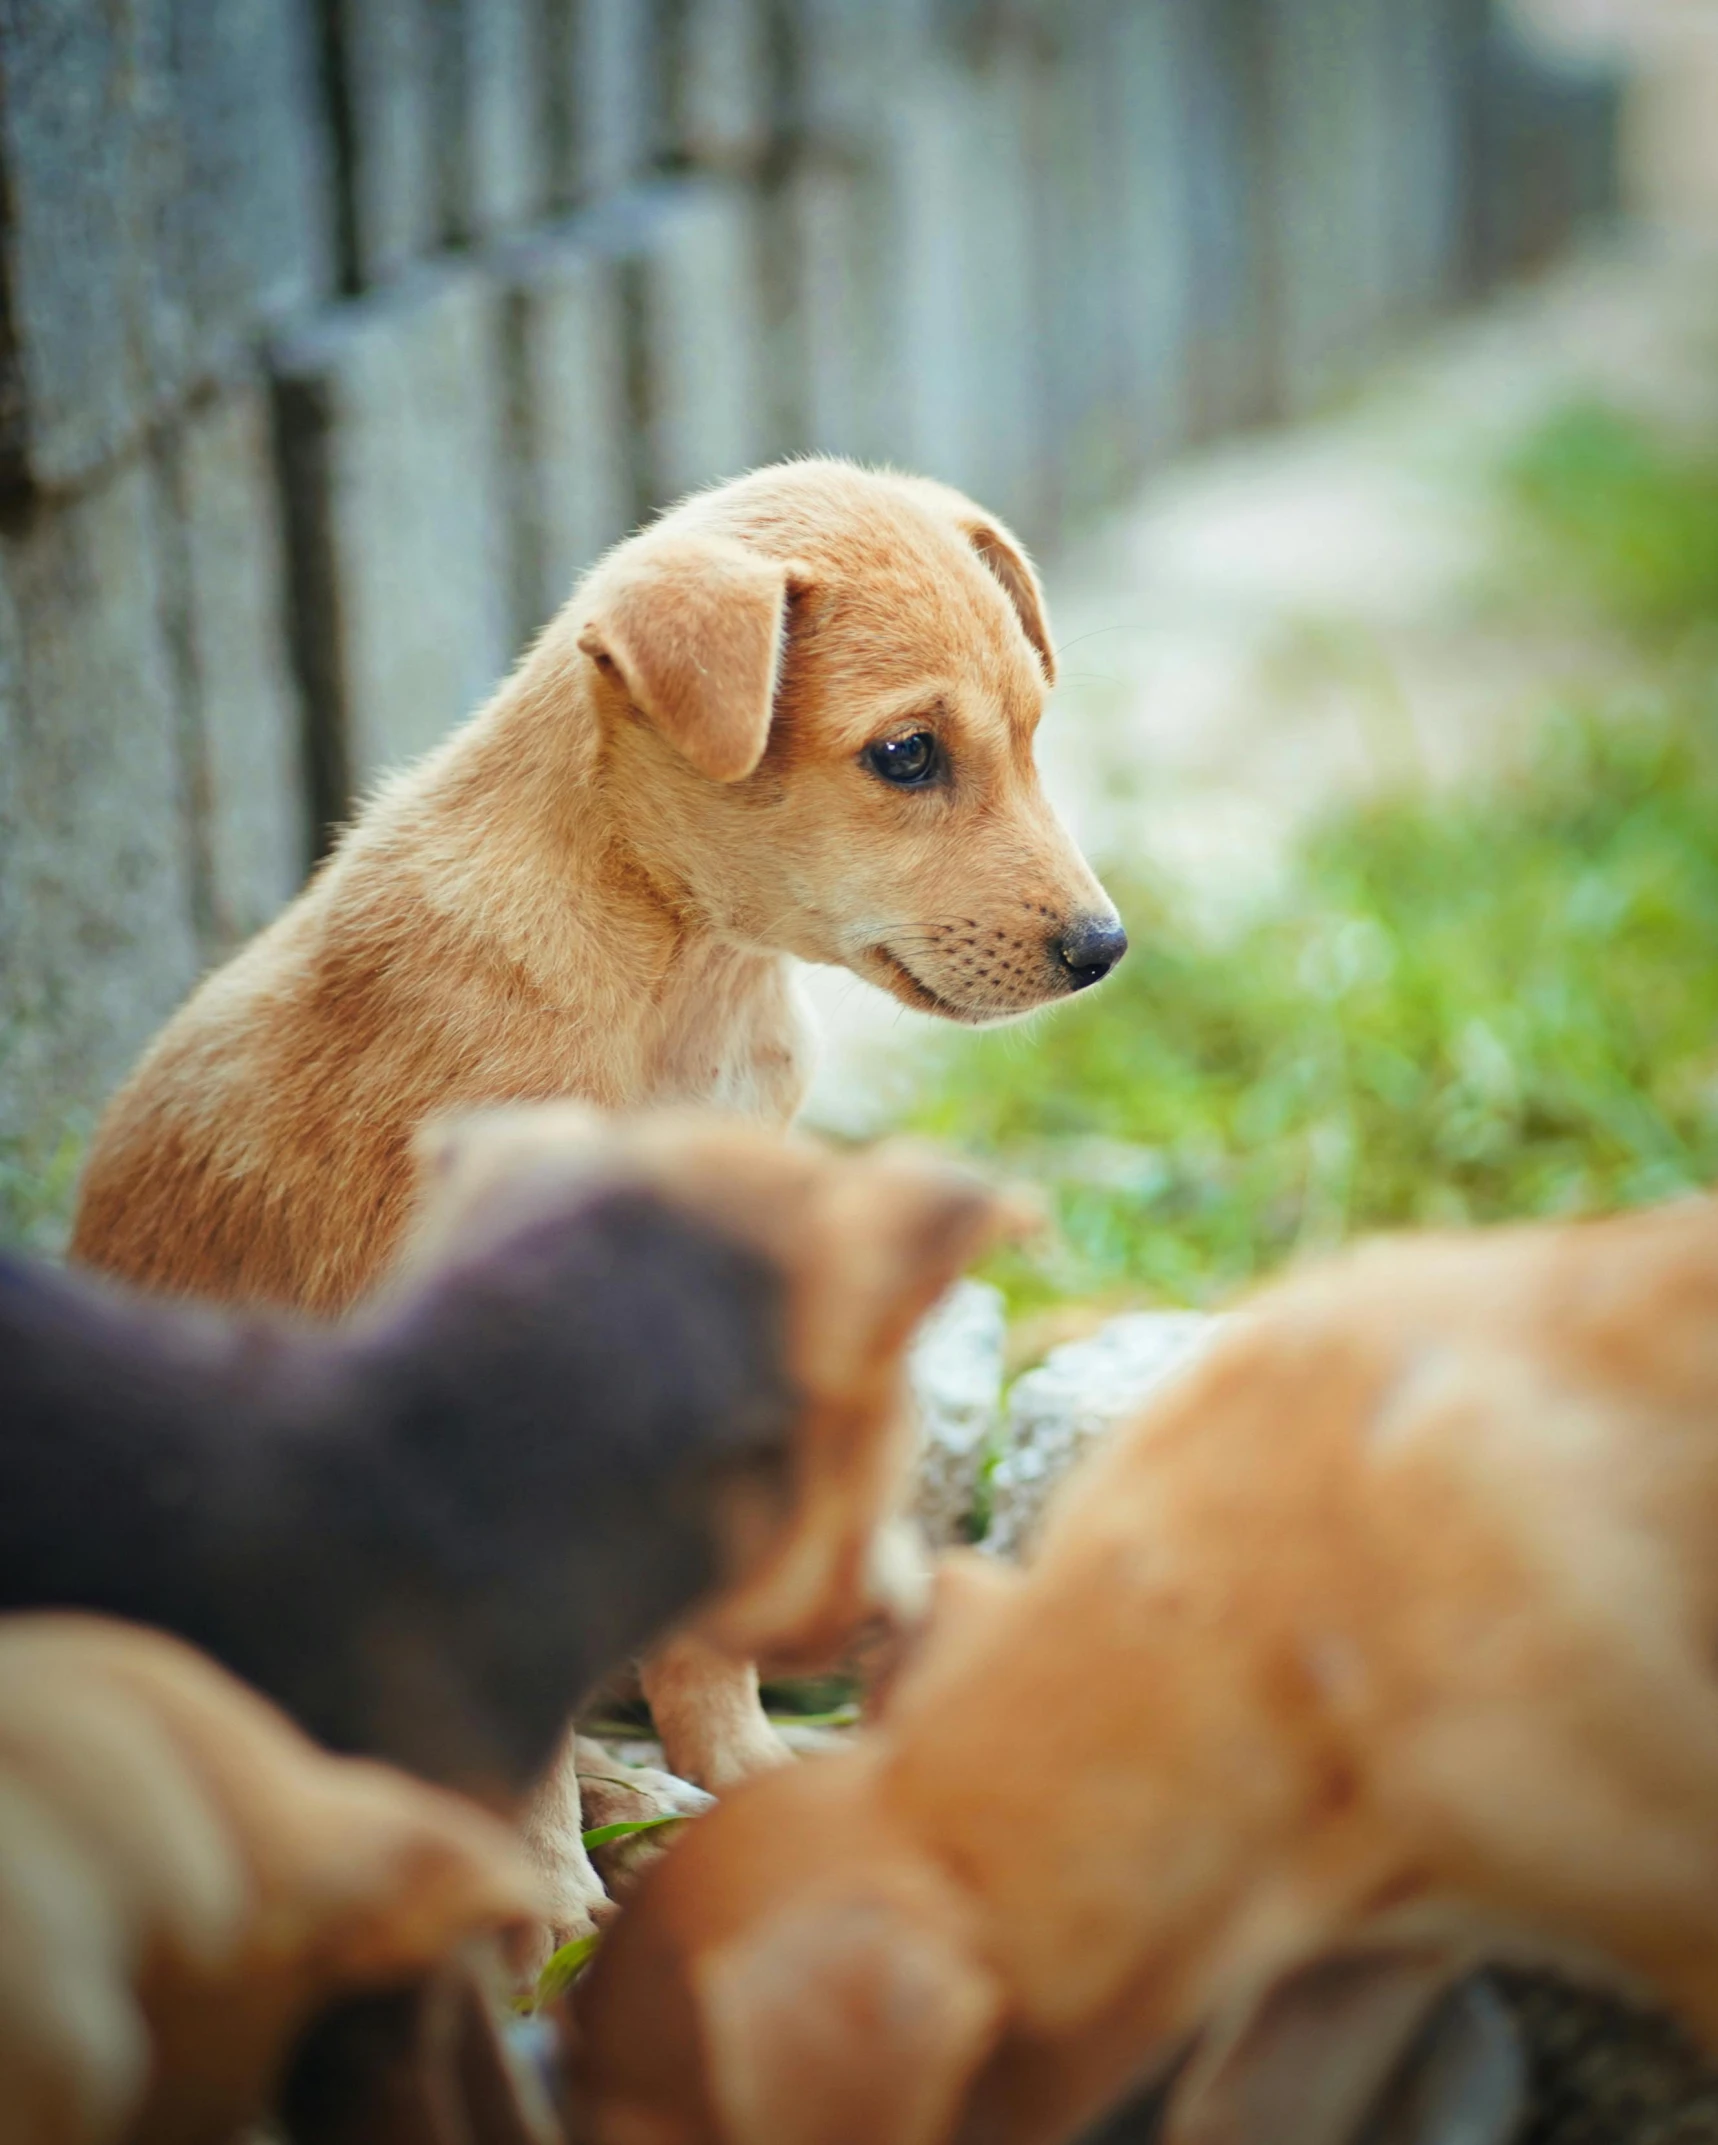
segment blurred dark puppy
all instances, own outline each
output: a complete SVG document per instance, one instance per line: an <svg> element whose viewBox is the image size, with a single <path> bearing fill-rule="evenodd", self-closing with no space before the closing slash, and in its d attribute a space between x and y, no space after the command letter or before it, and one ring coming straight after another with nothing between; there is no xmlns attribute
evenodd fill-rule
<svg viewBox="0 0 1718 2145"><path fill-rule="evenodd" d="M278 1700L333 1748L376 1755L504 1804L543 1770L574 1707L599 1676L695 1609L712 1645L812 1652L837 1641L873 1601L876 1534L897 1498L909 1454L898 1405L900 1349L919 1314L970 1254L987 1225L991 1202L970 1180L919 1161L838 1156L733 1122L678 1119L612 1132L585 1110L558 1106L474 1120L435 1136L433 1183L404 1279L359 1322L331 1330L150 1302L13 1260L0 1267L0 1608L76 1607L161 1625L191 1640ZM578 1926L601 1894L578 1846L577 1786L561 1782L535 1835L559 1926Z"/></svg>
<svg viewBox="0 0 1718 2145"><path fill-rule="evenodd" d="M279 1699L328 1745L383 1753L434 1777L516 1789L545 1761L571 1701L603 1669L713 1586L722 1574L724 1501L782 1470L793 1402L780 1356L781 1280L761 1259L636 1187L616 1186L453 1259L360 1328L326 1332L255 1318L230 1319L118 1295L70 1274L0 1262L0 1353L7 1395L0 1441L0 1606L74 1605L175 1629Z"/></svg>

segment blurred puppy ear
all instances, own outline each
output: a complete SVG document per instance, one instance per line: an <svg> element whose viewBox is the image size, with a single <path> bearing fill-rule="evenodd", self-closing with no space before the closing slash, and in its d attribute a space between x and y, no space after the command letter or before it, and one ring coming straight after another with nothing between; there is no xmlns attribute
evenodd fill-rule
<svg viewBox="0 0 1718 2145"><path fill-rule="evenodd" d="M866 1370L893 1358L926 1311L977 1256L1010 1230L1017 1216L1013 1206L975 1176L931 1152L893 1141L871 1153L836 1163L819 1189L814 1222L819 1249L809 1304L805 1370L822 1389L845 1389L864 1382Z"/></svg>
<svg viewBox="0 0 1718 2145"><path fill-rule="evenodd" d="M778 681L791 570L720 537L646 536L616 552L593 581L588 614L578 633L578 646L607 674L619 679L633 705L697 772L719 783L739 780L753 772L766 749Z"/></svg>
<svg viewBox="0 0 1718 2145"><path fill-rule="evenodd" d="M1464 1961L1446 1950L1384 1949L1322 1959L1276 1984L1237 2027L1197 2050L1173 2095L1159 2145L1429 2145L1456 2137L1472 2145L1508 2145L1524 2114L1526 2081L1520 2053L1501 2005L1478 1984L1459 1981Z"/></svg>
<svg viewBox="0 0 1718 2145"><path fill-rule="evenodd" d="M612 1138L613 1119L591 1104L568 1098L551 1101L500 1105L439 1113L422 1120L412 1134L412 1154L420 1180L429 1183L451 1181L471 1172L490 1179L564 1157L587 1158Z"/></svg>
<svg viewBox="0 0 1718 2145"><path fill-rule="evenodd" d="M995 1982L946 1929L884 1897L804 1900L706 1958L695 1974L710 2092L723 2136L733 2145L935 2145L951 2128L965 2092L999 2028L1002 2005Z"/></svg>
<svg viewBox="0 0 1718 2145"><path fill-rule="evenodd" d="M390 1268L389 1281L396 1286L414 1279L461 1245L474 1249L480 1239L478 1216L488 1214L494 1226L505 1224L520 1201L551 1185L561 1190L573 1178L598 1175L612 1148L612 1121L596 1108L578 1101L562 1100L442 1113L423 1121L413 1134L414 1199L410 1229Z"/></svg>

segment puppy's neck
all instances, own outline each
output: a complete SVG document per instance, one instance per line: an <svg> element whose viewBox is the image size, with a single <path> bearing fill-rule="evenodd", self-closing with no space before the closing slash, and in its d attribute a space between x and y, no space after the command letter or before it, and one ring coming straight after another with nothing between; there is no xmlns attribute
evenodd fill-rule
<svg viewBox="0 0 1718 2145"><path fill-rule="evenodd" d="M418 791L400 796L431 838L422 891L445 916L475 929L490 951L529 979L544 1001L601 1023L616 1043L631 1040L626 1099L702 1101L780 1122L791 1116L802 1095L809 1064L809 1032L786 953L746 941L677 862L671 815L663 815L652 785L605 726L590 661L551 627L487 707L422 769Z"/></svg>

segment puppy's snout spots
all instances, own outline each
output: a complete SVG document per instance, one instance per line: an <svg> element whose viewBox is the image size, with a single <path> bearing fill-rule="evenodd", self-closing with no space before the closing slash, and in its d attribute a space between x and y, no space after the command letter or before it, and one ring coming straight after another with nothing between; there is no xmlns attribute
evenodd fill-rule
<svg viewBox="0 0 1718 2145"><path fill-rule="evenodd" d="M1053 944L1053 955L1067 973L1070 990L1079 991L1103 980L1125 955L1129 942L1119 919L1112 915L1076 919Z"/></svg>

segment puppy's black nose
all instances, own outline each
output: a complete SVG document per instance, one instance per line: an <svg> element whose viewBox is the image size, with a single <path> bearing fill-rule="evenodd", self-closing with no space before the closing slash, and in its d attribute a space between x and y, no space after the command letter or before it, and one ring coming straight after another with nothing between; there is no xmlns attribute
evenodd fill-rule
<svg viewBox="0 0 1718 2145"><path fill-rule="evenodd" d="M1055 954L1070 977L1070 987L1077 991L1102 981L1125 955L1128 947L1127 934L1116 917L1091 917L1077 920L1055 945Z"/></svg>

